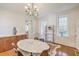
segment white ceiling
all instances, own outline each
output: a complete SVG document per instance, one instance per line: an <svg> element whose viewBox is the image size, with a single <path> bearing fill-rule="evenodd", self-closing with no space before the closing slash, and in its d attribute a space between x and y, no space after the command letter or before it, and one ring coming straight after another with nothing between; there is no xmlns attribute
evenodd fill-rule
<svg viewBox="0 0 79 59"><path fill-rule="evenodd" d="M78 5L79 5L79 4L75 3L37 3L36 5L38 6L39 10L40 17L41 16L43 16L47 14L52 13L63 11L73 8ZM23 3L0 3L0 9L10 10L11 11L19 13L25 15L25 13L24 6L27 4Z"/></svg>

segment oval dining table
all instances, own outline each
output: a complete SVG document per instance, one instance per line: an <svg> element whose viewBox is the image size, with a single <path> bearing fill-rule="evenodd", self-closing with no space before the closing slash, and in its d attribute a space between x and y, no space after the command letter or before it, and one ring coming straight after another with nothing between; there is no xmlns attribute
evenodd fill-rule
<svg viewBox="0 0 79 59"><path fill-rule="evenodd" d="M48 50L49 49L49 45L45 42L40 41L40 40L29 39L26 39L18 41L17 45L19 49L23 50L27 52L30 52L32 54L30 55L37 54L41 54L44 50Z"/></svg>

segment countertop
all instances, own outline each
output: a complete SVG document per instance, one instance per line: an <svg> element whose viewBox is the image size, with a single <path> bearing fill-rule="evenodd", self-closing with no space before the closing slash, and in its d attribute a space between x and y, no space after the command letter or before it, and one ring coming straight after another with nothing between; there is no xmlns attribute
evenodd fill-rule
<svg viewBox="0 0 79 59"><path fill-rule="evenodd" d="M26 33L20 33L22 34L10 35L12 34L8 35L0 35L0 38L5 37L15 36L22 35L26 35Z"/></svg>

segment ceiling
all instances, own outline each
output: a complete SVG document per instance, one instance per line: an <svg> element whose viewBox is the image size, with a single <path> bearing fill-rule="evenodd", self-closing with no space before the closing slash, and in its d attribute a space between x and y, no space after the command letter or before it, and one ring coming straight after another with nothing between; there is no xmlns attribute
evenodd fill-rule
<svg viewBox="0 0 79 59"><path fill-rule="evenodd" d="M73 8L78 5L79 5L78 3L36 3L37 7L38 5L39 11L39 15L42 16L46 15L50 13L53 13L67 10ZM0 3L0 9L3 9L15 12L20 14L25 15L25 11L24 6L28 3L24 4L26 3Z"/></svg>

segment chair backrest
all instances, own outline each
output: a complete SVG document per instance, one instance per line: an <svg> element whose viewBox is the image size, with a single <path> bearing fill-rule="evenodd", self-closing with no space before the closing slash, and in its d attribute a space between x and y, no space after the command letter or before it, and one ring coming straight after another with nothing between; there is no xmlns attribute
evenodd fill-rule
<svg viewBox="0 0 79 59"><path fill-rule="evenodd" d="M13 48L17 54L19 56L23 56L23 55L17 48L16 44L14 43L12 43Z"/></svg>
<svg viewBox="0 0 79 59"><path fill-rule="evenodd" d="M57 52L56 50L62 46L58 45L54 44L55 45L51 45L50 49L49 54L55 56Z"/></svg>

